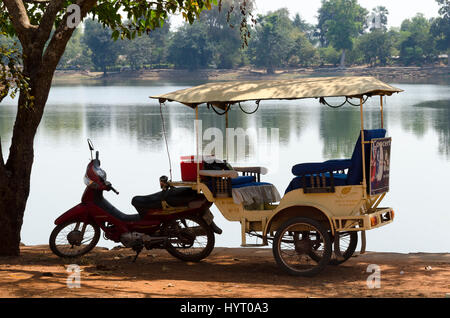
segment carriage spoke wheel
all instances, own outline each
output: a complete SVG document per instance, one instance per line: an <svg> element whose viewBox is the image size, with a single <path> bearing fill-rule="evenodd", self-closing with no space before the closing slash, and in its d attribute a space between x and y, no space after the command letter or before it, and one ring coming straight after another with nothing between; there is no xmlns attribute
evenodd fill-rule
<svg viewBox="0 0 450 318"><path fill-rule="evenodd" d="M166 246L167 251L173 256L182 260L196 262L205 258L210 254L214 247L215 241L214 231L206 223L203 219L195 217L189 217L174 221L166 225L166 230L169 236Z"/></svg>
<svg viewBox="0 0 450 318"><path fill-rule="evenodd" d="M278 229L274 238L273 247L273 251L275 259L278 265L289 274L299 276L313 276L324 270L330 259L332 250L331 241L326 229L321 224L314 220L306 218L298 217L287 221ZM319 259L314 259L311 255L312 251L318 249L324 251Z"/></svg>
<svg viewBox="0 0 450 318"><path fill-rule="evenodd" d="M331 235L331 232L328 232L331 240L334 241L333 248L333 252L331 256L329 264L332 265L339 265L343 263L349 259L354 253L356 249L358 241L358 235L356 231L350 231L346 232L335 233L334 239ZM319 261L323 254L323 249L319 246L313 250L310 256L317 261ZM336 235L339 235L339 249L341 253L342 257L338 257L336 254L337 242L335 241Z"/></svg>
<svg viewBox="0 0 450 318"><path fill-rule="evenodd" d="M72 258L86 254L94 248L98 242L100 237L100 230L98 226L82 222L71 221L63 224L57 225L50 235L49 244L53 253L61 257Z"/></svg>

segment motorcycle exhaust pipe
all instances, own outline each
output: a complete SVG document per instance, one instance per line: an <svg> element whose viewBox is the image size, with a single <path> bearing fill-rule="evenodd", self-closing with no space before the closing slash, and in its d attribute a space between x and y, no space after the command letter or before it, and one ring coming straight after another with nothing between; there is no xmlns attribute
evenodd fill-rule
<svg viewBox="0 0 450 318"><path fill-rule="evenodd" d="M209 209L208 209L204 211L202 217L211 228L212 228L213 232L220 235L223 232L221 228L220 228L215 224L213 220L214 216L213 215Z"/></svg>
<svg viewBox="0 0 450 318"><path fill-rule="evenodd" d="M210 225L213 230L215 233L220 235L223 232L222 229L217 226L214 222L213 220Z"/></svg>

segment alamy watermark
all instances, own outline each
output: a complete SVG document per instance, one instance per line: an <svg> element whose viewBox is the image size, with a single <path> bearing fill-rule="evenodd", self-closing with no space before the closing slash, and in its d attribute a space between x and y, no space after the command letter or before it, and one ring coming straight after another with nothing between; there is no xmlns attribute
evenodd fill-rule
<svg viewBox="0 0 450 318"><path fill-rule="evenodd" d="M260 164L270 165L272 169L277 169L279 160L279 128L249 128L245 129L241 127L235 128L226 128L225 134L222 129L215 127L209 127L203 131L203 124L201 120L196 120L194 124L198 132L198 139L195 144L198 145L198 154L202 156L204 161L213 161L216 159L224 159L230 162L238 162L249 161Z"/></svg>
<svg viewBox="0 0 450 318"><path fill-rule="evenodd" d="M370 30L375 29L382 29L383 27L382 22L382 18L381 14L373 12L367 16L366 22L367 26Z"/></svg>
<svg viewBox="0 0 450 318"><path fill-rule="evenodd" d="M66 270L69 274L66 281L67 285L67 287L71 289L76 288L81 288L81 278L80 271L81 273L80 267L76 264L70 264L72 265L68 265Z"/></svg>
<svg viewBox="0 0 450 318"><path fill-rule="evenodd" d="M369 289L377 289L381 288L381 269L379 265L374 264L370 264L367 268L366 273L371 273L368 277L366 281L366 284Z"/></svg>
<svg viewBox="0 0 450 318"><path fill-rule="evenodd" d="M68 14L67 20L67 24L66 24L68 28L75 28L80 24L81 20L81 10L79 5L75 4L72 4L68 6L66 11Z"/></svg>

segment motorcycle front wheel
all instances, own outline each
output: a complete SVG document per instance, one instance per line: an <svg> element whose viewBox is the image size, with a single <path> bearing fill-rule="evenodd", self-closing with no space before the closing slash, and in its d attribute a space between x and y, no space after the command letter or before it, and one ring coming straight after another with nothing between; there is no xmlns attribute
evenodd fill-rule
<svg viewBox="0 0 450 318"><path fill-rule="evenodd" d="M75 221L70 221L56 226L50 235L49 246L53 253L60 257L67 258L73 258L81 256L91 251L98 243L100 236L100 229L98 226L87 223Z"/></svg>
<svg viewBox="0 0 450 318"><path fill-rule="evenodd" d="M186 217L170 222L165 225L165 230L169 238L168 239L166 245L166 250L173 256L181 260L186 261L197 262L207 257L213 250L215 243L215 237L212 229L203 219L196 217Z"/></svg>

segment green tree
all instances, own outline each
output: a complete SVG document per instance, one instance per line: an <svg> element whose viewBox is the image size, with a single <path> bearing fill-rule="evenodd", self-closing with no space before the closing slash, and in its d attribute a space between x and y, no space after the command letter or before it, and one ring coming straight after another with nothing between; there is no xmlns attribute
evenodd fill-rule
<svg viewBox="0 0 450 318"><path fill-rule="evenodd" d="M369 18L369 26L370 32L362 35L356 40L356 48L355 49L357 58L361 58L361 62L367 63L373 66L379 64L385 66L388 62L393 53L394 43L393 31L387 33L387 25L389 12L384 6L379 6L374 8ZM355 55L354 51L352 55Z"/></svg>
<svg viewBox="0 0 450 318"><path fill-rule="evenodd" d="M168 56L169 62L174 63L176 68L185 68L193 70L213 66L219 68L229 69L235 67L243 60L242 21L241 17L243 8L240 0L223 0L220 7L216 7L202 13L197 21L192 25L185 25L178 29L174 34L168 49ZM245 13L251 16L254 4L253 0L246 0ZM225 16L223 10L228 13ZM231 28L227 27L230 24Z"/></svg>
<svg viewBox="0 0 450 318"><path fill-rule="evenodd" d="M419 13L411 19L407 19L403 21L401 26L402 40L400 46L400 60L406 65L416 64L417 65L421 65L425 62L430 62L435 54L435 42L430 31L431 25L430 21L425 18L423 14Z"/></svg>
<svg viewBox="0 0 450 318"><path fill-rule="evenodd" d="M330 65L337 66L339 63L340 59L340 55L338 51L331 46L326 46L328 47L322 47L318 49L320 60L320 64L323 65L332 64Z"/></svg>
<svg viewBox="0 0 450 318"><path fill-rule="evenodd" d="M167 62L167 50L170 34L170 24L166 21L162 27L152 31L148 34L145 34L130 41L127 41L121 45L118 54L124 57L124 62L134 70L139 70L149 65L155 64L159 66Z"/></svg>
<svg viewBox="0 0 450 318"><path fill-rule="evenodd" d="M293 22L293 26L305 34L308 39L312 44L316 44L317 40L318 40L315 34L315 26L306 22L306 21L301 18L300 14L297 13L294 18Z"/></svg>
<svg viewBox="0 0 450 318"><path fill-rule="evenodd" d="M325 37L328 43L332 44L334 48L341 51L341 67L345 67L345 59L346 51L353 49L353 39L357 36L362 33L365 28L365 23L368 12L357 3L357 0L322 0L322 5L319 11L319 20L320 36Z"/></svg>
<svg viewBox="0 0 450 318"><path fill-rule="evenodd" d="M91 51L91 59L93 64L96 69L101 70L106 77L108 67L113 67L116 63L119 53L123 46L122 41L115 41L112 37L112 31L110 28L102 26L100 22L88 18L85 23L83 42Z"/></svg>
<svg viewBox="0 0 450 318"><path fill-rule="evenodd" d="M29 93L29 85L28 80L21 71L20 66L22 62L21 55L21 48L17 42L17 38L8 38L4 32L0 32L0 102L8 95L13 98L22 90L30 100L30 107L33 103L33 98ZM5 163L3 157L0 156L0 165ZM1 135L0 137L0 154L1 156Z"/></svg>
<svg viewBox="0 0 450 318"><path fill-rule="evenodd" d="M329 41L327 40L326 35L328 29L326 23L327 21L332 19L333 18L332 14L333 12L329 9L329 5L324 1L326 0L322 0L322 5L318 10L318 23L315 31L314 36L319 39L320 46L322 47L326 47L329 45Z"/></svg>
<svg viewBox="0 0 450 318"><path fill-rule="evenodd" d="M240 0L223 0L221 8L217 7L202 13L198 22L196 23L205 23L208 29L208 41L211 45L211 49L213 50L213 63L219 68L229 69L235 67L242 59L242 44L240 31L237 27L241 22L241 13L238 9L240 6ZM254 7L254 1L252 0L246 3L247 12L251 15ZM226 15L221 13L222 10L230 13ZM231 29L227 27L228 24L232 26Z"/></svg>
<svg viewBox="0 0 450 318"><path fill-rule="evenodd" d="M450 0L436 0L440 6L439 11L440 16L433 20L431 27L431 32L434 37L436 41L436 47L439 52L446 52L448 55L448 65L450 65Z"/></svg>
<svg viewBox="0 0 450 318"><path fill-rule="evenodd" d="M72 37L67 44L65 52L61 58L59 63L57 69L89 69L93 66L91 60L91 53L89 49L83 41L83 33L78 29L76 29Z"/></svg>
<svg viewBox="0 0 450 318"><path fill-rule="evenodd" d="M258 20L252 40L249 44L249 53L251 57L251 61L257 66L266 68L267 73L270 74L274 73L275 68L282 66L283 64L287 62L289 55L294 45L294 41L290 34L293 27L292 22L289 17L289 13L287 9L280 9L274 12L270 12L265 16L259 16Z"/></svg>
<svg viewBox="0 0 450 318"><path fill-rule="evenodd" d="M119 50L117 55L121 54L125 55L125 62L130 66L132 70L138 70L143 68L145 64L150 64L151 48L152 44L151 37L152 36L144 35L126 43L126 45L122 46L120 52Z"/></svg>
<svg viewBox="0 0 450 318"><path fill-rule="evenodd" d="M168 49L169 41L171 34L170 27L171 29L171 24L167 20L162 27L154 30L149 34L150 38L150 54L148 58L148 62L153 66L160 67L167 64Z"/></svg>
<svg viewBox="0 0 450 318"><path fill-rule="evenodd" d="M195 70L203 68L207 68L212 61L213 55L213 49L211 44L208 40L208 27L203 23L197 22L192 25L188 25L186 24L180 27L174 35L169 46L168 60L175 65L176 68Z"/></svg>
<svg viewBox="0 0 450 318"><path fill-rule="evenodd" d="M319 54L317 50L309 40L306 35L306 34L302 32L298 29L294 29L291 33L291 36L293 41L292 48L289 54L289 58L288 62L289 66L299 66L297 65L306 66L310 66L314 64L318 60Z"/></svg>
<svg viewBox="0 0 450 318"><path fill-rule="evenodd" d="M0 244L0 255L19 255L20 233L26 204L30 188L30 178L34 155L34 138L45 108L55 70L74 32L78 22L83 20L88 14L93 16L104 25L112 29L112 36L115 40L120 37L130 39L159 27L168 18L169 14L181 13L185 20L193 23L204 9L209 9L217 0L181 0L173 1L157 0L150 2L124 0L118 1L96 0L85 0L69 1L61 0L24 2L23 0L0 0L0 32L13 36L17 35L23 51L20 77L27 80L27 86L20 87L17 111L9 153L6 162L0 147L0 230L2 237ZM2 89L2 96L8 91L13 87L7 86ZM1 61L6 56L2 51Z"/></svg>
<svg viewBox="0 0 450 318"><path fill-rule="evenodd" d="M394 44L392 36L392 33L386 32L382 29L373 29L373 31L369 33L362 35L358 40L357 44L357 48L362 54L364 62L374 66L378 64L382 65L386 65L392 54Z"/></svg>

